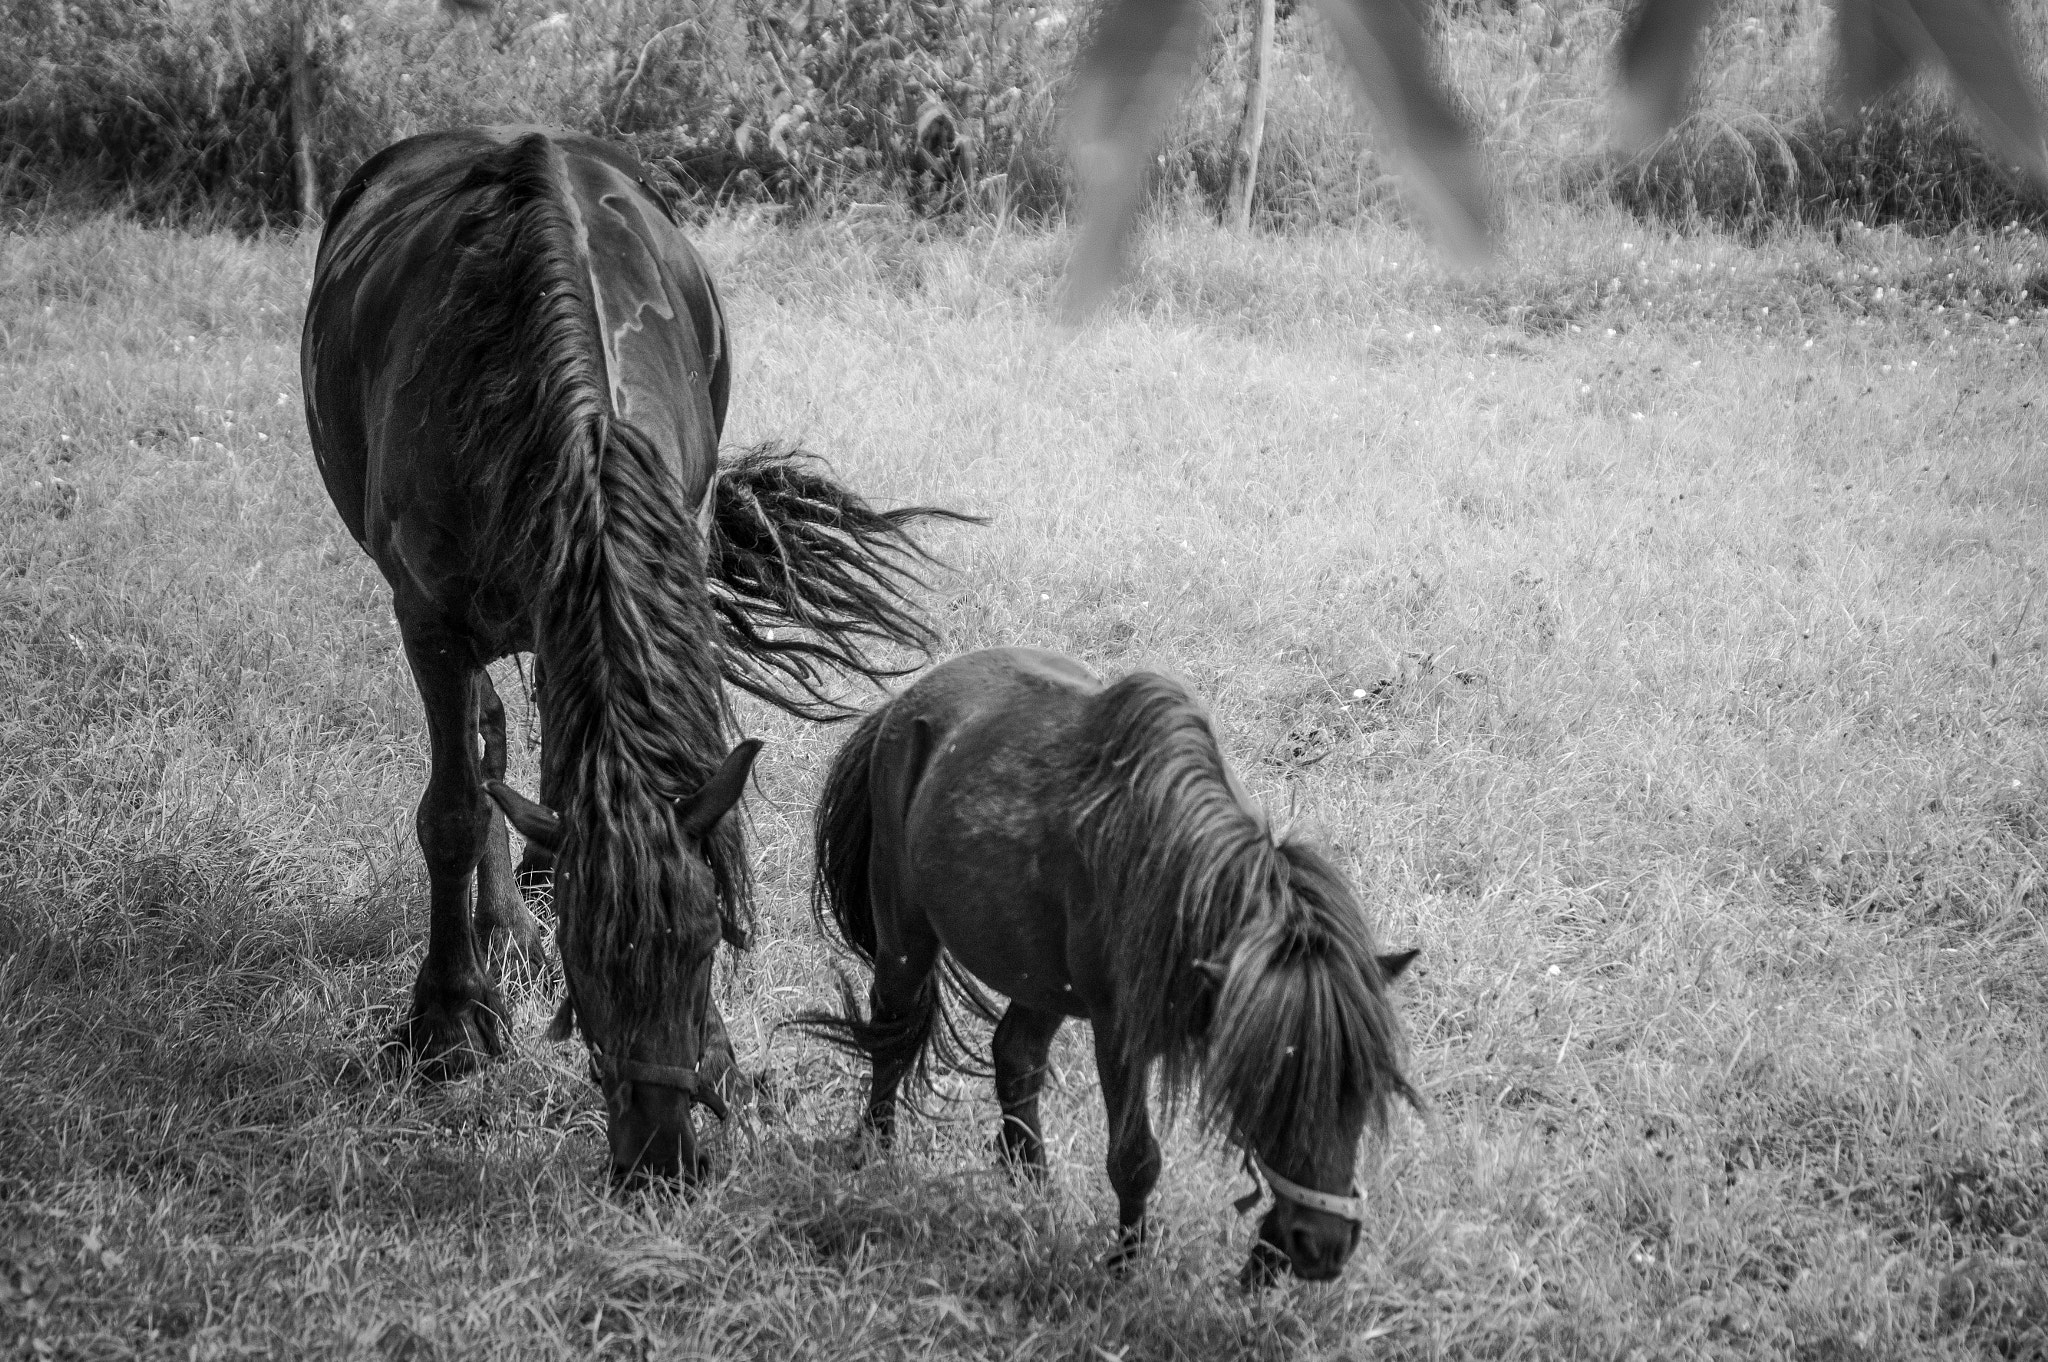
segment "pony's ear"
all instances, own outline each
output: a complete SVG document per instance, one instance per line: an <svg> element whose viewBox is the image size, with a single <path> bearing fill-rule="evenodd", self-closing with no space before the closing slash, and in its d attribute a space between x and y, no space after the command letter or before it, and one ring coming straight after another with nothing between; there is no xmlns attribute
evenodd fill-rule
<svg viewBox="0 0 2048 1362"><path fill-rule="evenodd" d="M1419 948L1397 953L1380 954L1376 958L1383 980L1388 983L1395 981L1419 955Z"/></svg>
<svg viewBox="0 0 2048 1362"><path fill-rule="evenodd" d="M709 779L694 793L676 801L677 813L682 830L691 837L702 838L708 834L741 797L753 763L762 745L759 739L747 739L736 745Z"/></svg>
<svg viewBox="0 0 2048 1362"><path fill-rule="evenodd" d="M489 795L523 837L553 854L559 850L560 818L555 812L536 802L528 799L500 780L491 780L485 785Z"/></svg>

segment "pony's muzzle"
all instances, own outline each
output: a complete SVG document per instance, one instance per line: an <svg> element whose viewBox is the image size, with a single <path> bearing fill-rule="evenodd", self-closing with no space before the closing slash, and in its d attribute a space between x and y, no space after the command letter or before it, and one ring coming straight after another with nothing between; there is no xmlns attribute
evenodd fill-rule
<svg viewBox="0 0 2048 1362"><path fill-rule="evenodd" d="M1263 1270L1263 1285L1282 1265L1303 1280L1317 1282L1334 1280L1342 1271L1360 1239L1360 1223L1349 1218L1280 1201L1263 1217L1252 1257L1245 1270L1248 1281Z"/></svg>

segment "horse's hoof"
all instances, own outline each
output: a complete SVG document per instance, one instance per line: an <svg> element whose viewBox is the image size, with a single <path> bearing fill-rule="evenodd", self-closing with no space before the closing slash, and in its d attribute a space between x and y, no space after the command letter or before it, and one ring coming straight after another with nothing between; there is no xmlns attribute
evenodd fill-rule
<svg viewBox="0 0 2048 1362"><path fill-rule="evenodd" d="M505 1053L501 1007L493 990L484 998L421 1005L416 1002L413 1013L388 1037L384 1047L387 1057L429 1081L447 1081L467 1076Z"/></svg>
<svg viewBox="0 0 2048 1362"><path fill-rule="evenodd" d="M1120 1233L1118 1246L1104 1259L1103 1266L1106 1271L1119 1276L1126 1275L1135 1265L1148 1237L1142 1224L1136 1227L1123 1229Z"/></svg>
<svg viewBox="0 0 2048 1362"><path fill-rule="evenodd" d="M489 934L489 957L498 965L503 976L530 983L546 976L549 964L546 932L529 915L522 927L495 927Z"/></svg>
<svg viewBox="0 0 2048 1362"><path fill-rule="evenodd" d="M988 1146L1012 1177L1022 1177L1036 1183L1043 1183L1048 1175L1042 1142L1020 1135L1015 1135L1006 1125L989 1141Z"/></svg>

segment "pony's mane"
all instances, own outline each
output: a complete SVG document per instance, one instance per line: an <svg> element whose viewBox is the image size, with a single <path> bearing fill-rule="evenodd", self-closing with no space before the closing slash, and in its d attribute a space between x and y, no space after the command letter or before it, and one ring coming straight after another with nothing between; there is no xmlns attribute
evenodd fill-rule
<svg viewBox="0 0 2048 1362"><path fill-rule="evenodd" d="M733 941L743 937L752 906L739 818L726 818L705 846L717 892L690 891L673 801L696 790L714 772L728 747L716 617L703 574L705 546L681 486L646 436L611 411L586 252L568 195L561 150L544 135L532 133L478 159L468 178L461 258L442 311L447 361L434 382L466 435L457 456L489 492L478 537L490 556L476 567L482 581L520 587L546 669L547 724L543 787L565 823L556 872L573 880L579 909L562 923L564 953L624 985L614 1004L629 1033L674 998L682 965L674 940L701 937L707 913Z"/></svg>
<svg viewBox="0 0 2048 1362"><path fill-rule="evenodd" d="M1138 672L1106 688L1094 701L1079 740L1077 837L1098 897L1107 907L1113 964L1135 1005L1118 1017L1132 1061L1156 1061L1169 1111L1199 1081L1201 1114L1212 1127L1281 1158L1306 1151L1312 1140L1344 1116L1359 1116L1383 1128L1393 1098L1417 1099L1399 1066L1399 1032L1362 908L1341 875L1316 850L1295 841L1275 843L1262 820L1239 803L1205 710L1175 680ZM1211 963L1231 966L1219 992L1199 967Z"/></svg>

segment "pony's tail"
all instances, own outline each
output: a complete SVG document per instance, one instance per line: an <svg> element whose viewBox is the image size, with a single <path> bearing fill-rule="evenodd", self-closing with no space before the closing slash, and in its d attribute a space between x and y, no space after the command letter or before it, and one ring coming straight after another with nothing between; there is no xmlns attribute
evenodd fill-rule
<svg viewBox="0 0 2048 1362"><path fill-rule="evenodd" d="M870 771L876 744L889 707L883 704L863 717L835 758L822 791L814 819L814 870L811 898L813 916L819 927L872 966L877 945L869 877L873 823Z"/></svg>
<svg viewBox="0 0 2048 1362"><path fill-rule="evenodd" d="M873 966L877 943L870 875L873 826L871 764L888 705L865 714L840 750L827 777L815 817L812 911L820 930ZM794 1025L851 1054L866 1057L877 1070L895 1070L909 1077L913 1101L933 1091L933 1069L940 1067L986 1076L989 1070L973 1058L974 1048L960 1033L946 1003L948 994L961 998L975 1014L993 1022L995 1009L982 992L947 955L923 981L910 1008L897 1018L881 1019L866 1015L846 975L839 975L839 1012L807 1011L792 1019Z"/></svg>
<svg viewBox="0 0 2048 1362"><path fill-rule="evenodd" d="M936 631L910 606L909 591L924 584L918 570L934 561L910 533L911 526L924 519L982 523L981 517L921 505L879 511L832 477L817 455L771 442L723 459L716 485L711 553L714 598L725 646L724 675L728 683L800 717L837 720L853 712L824 691L825 669L840 669L874 679L903 675L911 668L878 661L869 653L872 644L895 644L927 654L937 641Z"/></svg>

